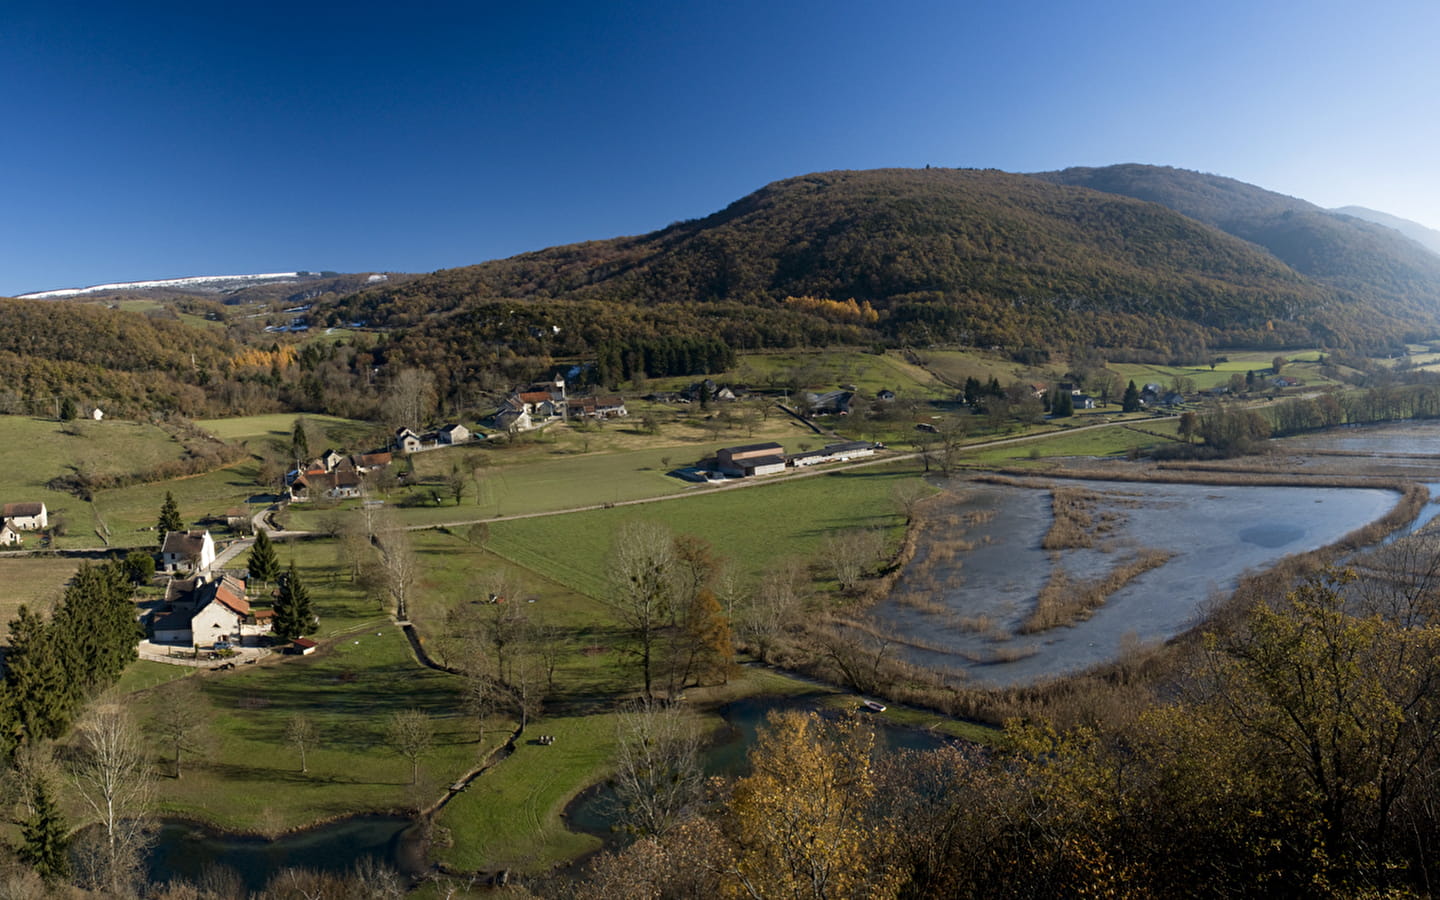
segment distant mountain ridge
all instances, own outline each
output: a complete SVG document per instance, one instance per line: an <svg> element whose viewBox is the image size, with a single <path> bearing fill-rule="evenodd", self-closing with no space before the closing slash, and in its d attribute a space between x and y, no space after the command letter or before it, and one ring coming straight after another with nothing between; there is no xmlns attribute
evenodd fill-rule
<svg viewBox="0 0 1440 900"><path fill-rule="evenodd" d="M799 325L786 296L867 300L879 314L869 332L905 343L952 342L1005 347L1091 345L1168 352L1180 346L1280 346L1387 347L1436 330L1440 320L1440 261L1388 230L1230 179L1152 166L1120 166L1025 175L988 170L898 169L814 173L769 184L711 215L644 235L562 246L430 275L340 298L328 313L333 319L415 330L408 340L459 342L446 319L487 320L477 309L507 302L511 317L522 311L570 326L565 337L533 346L533 352L584 355L608 339L592 320L631 305L666 323L701 314L735 348L789 345ZM565 304L588 304L580 316Z"/></svg>
<svg viewBox="0 0 1440 900"><path fill-rule="evenodd" d="M1408 317L1432 327L1440 306L1440 258L1382 225L1326 210L1313 204L1229 178L1169 167L1126 164L1099 168L1077 168L1034 174L1040 179L1158 203L1191 218L1262 247L1294 270L1340 291L1351 300L1370 306L1378 313Z"/></svg>
<svg viewBox="0 0 1440 900"><path fill-rule="evenodd" d="M1359 206L1346 206L1330 210L1331 212L1362 219L1394 229L1432 252L1440 254L1440 231L1410 220L1383 212Z"/></svg>

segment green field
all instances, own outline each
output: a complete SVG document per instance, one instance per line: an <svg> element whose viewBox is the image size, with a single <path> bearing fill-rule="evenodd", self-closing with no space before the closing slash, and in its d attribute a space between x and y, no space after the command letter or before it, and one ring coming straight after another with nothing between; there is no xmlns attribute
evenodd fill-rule
<svg viewBox="0 0 1440 900"><path fill-rule="evenodd" d="M985 465L1006 465L1016 461L1037 458L1123 455L1133 449L1151 446L1165 440L1118 424L1071 433L1062 432L990 448L982 446L966 453L964 459L967 464ZM1135 426L1147 432L1175 435L1178 423L1174 420L1159 420L1141 419L1134 422Z"/></svg>
<svg viewBox="0 0 1440 900"><path fill-rule="evenodd" d="M622 522L639 519L661 522L675 534L692 534L710 541L717 556L731 558L751 576L758 576L774 562L789 557L811 558L819 553L826 537L839 529L877 525L898 534L902 521L891 498L895 485L912 478L917 470L906 464L900 468L880 466L771 483L753 487L714 491L680 501L589 511L570 515L498 522L490 525L490 550L524 567L544 573L580 593L600 597L605 589L605 560L613 533Z"/></svg>
<svg viewBox="0 0 1440 900"><path fill-rule="evenodd" d="M288 450L294 431L295 420L301 415L290 413L280 413L252 416L197 420L196 424L223 440L245 443L256 450L260 449L259 444L267 440L277 442ZM370 423L324 415L304 414L303 418L318 427L337 448L343 448L343 453L371 449L367 444L377 438L383 430ZM318 456L326 447L310 447L312 453Z"/></svg>
<svg viewBox="0 0 1440 900"><path fill-rule="evenodd" d="M205 725L197 758L180 779L161 777L156 784L161 812L204 820L226 828L273 832L356 812L404 809L434 801L453 778L468 769L504 735L499 730L477 745L474 724L455 713L457 678L418 666L398 628L388 625L337 641L312 657L280 659L223 673L201 672L189 677L198 681ZM414 707L431 713L437 736L435 752L423 762L421 784L411 787L409 762L388 751L383 731L388 714ZM292 713L311 717L320 731L321 746L308 754L309 773L300 773L297 753L283 742L284 729ZM181 681L172 681L131 696L141 719L153 717L162 705L172 702ZM156 743L157 768L163 773L172 770L162 744Z"/></svg>
<svg viewBox="0 0 1440 900"><path fill-rule="evenodd" d="M1176 378L1188 379L1198 391L1229 383L1232 376L1254 372L1257 378L1272 378L1272 363L1277 354L1288 360L1281 373L1299 379L1307 385L1328 384L1334 383L1319 373L1320 350L1285 351L1217 351L1217 357L1224 357L1225 361L1217 363L1213 369L1209 365L1197 366L1166 366L1141 364L1111 363L1107 368L1117 373L1124 381L1133 381L1141 387L1150 382L1158 383L1168 389Z"/></svg>
<svg viewBox="0 0 1440 900"><path fill-rule="evenodd" d="M45 556L33 558L0 554L0 585L4 586L0 593L0 639L7 636L6 628L22 604L37 610L48 610L62 595L66 584L79 566L78 560Z"/></svg>
<svg viewBox="0 0 1440 900"><path fill-rule="evenodd" d="M72 494L51 490L45 486L51 479L76 472L104 475L120 475L139 472L180 458L184 452L181 444L157 426L121 420L60 422L54 420L0 415L0 431L6 439L0 443L0 502L40 501L46 504L52 527L63 521L66 535L57 539L58 547L93 547L101 544L90 504ZM37 536L27 536L24 549L39 549Z"/></svg>

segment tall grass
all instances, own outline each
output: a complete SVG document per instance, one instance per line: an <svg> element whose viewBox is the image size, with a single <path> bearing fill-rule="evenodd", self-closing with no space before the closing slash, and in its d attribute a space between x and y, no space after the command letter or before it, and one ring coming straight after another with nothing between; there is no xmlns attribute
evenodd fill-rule
<svg viewBox="0 0 1440 900"><path fill-rule="evenodd" d="M1031 634L1057 627L1071 625L1088 617L1115 593L1141 574L1164 564L1174 554L1170 551L1146 549L1121 562L1099 578L1086 581L1074 581L1063 568L1057 567L1038 595L1035 609L1020 627L1020 634Z"/></svg>

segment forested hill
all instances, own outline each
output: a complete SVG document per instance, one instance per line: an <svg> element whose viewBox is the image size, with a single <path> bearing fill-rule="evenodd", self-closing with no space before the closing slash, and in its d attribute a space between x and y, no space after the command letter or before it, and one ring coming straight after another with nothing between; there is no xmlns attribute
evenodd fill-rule
<svg viewBox="0 0 1440 900"><path fill-rule="evenodd" d="M575 320L566 305L577 304L632 322L655 317L696 322L736 347L795 344L809 340L788 296L869 302L878 316L864 328L878 337L913 342L946 341L1013 347L1082 344L1185 353L1199 346L1316 344L1376 348L1434 329L1436 304L1418 289L1397 308L1384 302L1397 290L1347 290L1300 273L1266 249L1156 203L999 171L928 169L823 172L776 182L703 219L679 223L652 234L558 247L369 290L340 300L325 313L335 322L356 320L408 330L409 357L424 358L427 344L453 344L461 321L475 340L505 316L535 317L535 310L510 301L546 300L547 317ZM582 336L575 330L530 351L563 354L594 352L596 342L614 339L613 329Z"/></svg>
<svg viewBox="0 0 1440 900"><path fill-rule="evenodd" d="M1168 167L1129 164L1097 168L1075 168L1035 175L1039 179L1154 202L1260 246L1298 272L1341 290L1351 302L1431 321L1440 307L1440 257L1398 233L1395 229L1228 178Z"/></svg>
<svg viewBox="0 0 1440 900"><path fill-rule="evenodd" d="M59 399L67 397L83 405L98 405L111 414L136 415L145 410L176 410L193 416L208 410L204 385L218 371L232 372L238 347L219 335L168 321L91 304L33 300L0 299L0 413L48 413Z"/></svg>

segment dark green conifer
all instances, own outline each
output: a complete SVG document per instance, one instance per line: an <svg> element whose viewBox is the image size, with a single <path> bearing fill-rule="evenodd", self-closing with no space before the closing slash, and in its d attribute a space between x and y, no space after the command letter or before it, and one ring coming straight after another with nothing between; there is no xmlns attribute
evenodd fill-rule
<svg viewBox="0 0 1440 900"><path fill-rule="evenodd" d="M184 523L172 494L168 490L161 508L157 525L157 531L159 535L159 543L163 543L166 533L174 531L180 531L184 529Z"/></svg>
<svg viewBox="0 0 1440 900"><path fill-rule="evenodd" d="M1133 380L1129 382L1125 391L1122 402L1122 412L1133 412L1138 411L1141 407L1139 390Z"/></svg>
<svg viewBox="0 0 1440 900"><path fill-rule="evenodd" d="M298 574L294 561L292 559L287 572L280 582L280 589L275 605L274 633L277 638L291 640L313 630L315 622L308 591Z"/></svg>
<svg viewBox="0 0 1440 900"><path fill-rule="evenodd" d="M34 869L46 882L52 882L67 877L70 871L67 850L67 829L62 814L52 796L50 786L43 778L35 783L32 801L33 813L23 824L21 829L22 843L18 851L19 858Z"/></svg>
<svg viewBox="0 0 1440 900"><path fill-rule="evenodd" d="M280 574L280 566L274 546L264 528L257 531L248 561L248 567L251 578L265 584L274 583Z"/></svg>

